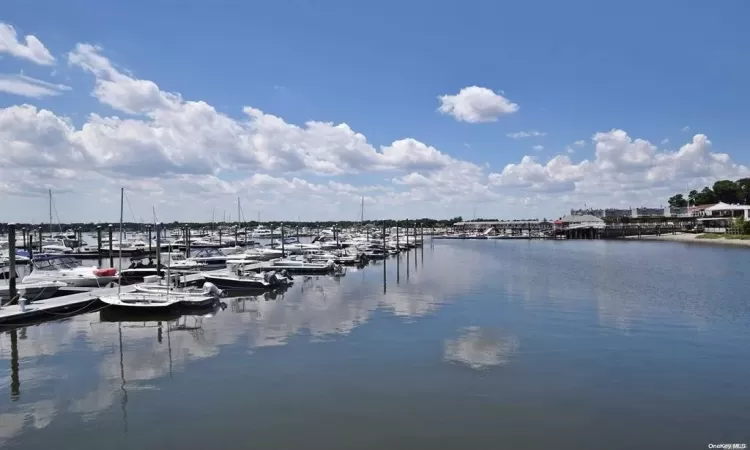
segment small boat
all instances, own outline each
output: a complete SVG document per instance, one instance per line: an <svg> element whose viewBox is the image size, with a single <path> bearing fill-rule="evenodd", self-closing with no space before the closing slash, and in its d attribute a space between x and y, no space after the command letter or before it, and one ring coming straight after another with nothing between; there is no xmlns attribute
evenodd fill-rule
<svg viewBox="0 0 750 450"><path fill-rule="evenodd" d="M214 268L220 268L225 266L226 262L229 257L216 248L201 248L194 253L191 257L187 258L188 261L191 261L205 264L209 269ZM233 255L234 260L237 255Z"/></svg>
<svg viewBox="0 0 750 450"><path fill-rule="evenodd" d="M122 292L112 295L99 297L101 301L107 305L124 308L163 309L174 307L178 305L192 307L211 305L217 301L224 293L211 283L205 283L202 288L173 288L168 285L164 287L157 285L149 286L151 282L144 285L136 285L136 290L132 292Z"/></svg>
<svg viewBox="0 0 750 450"><path fill-rule="evenodd" d="M16 285L17 292L29 302L40 300L47 299L55 295L61 287L65 287L68 285L59 281L51 281L47 282L43 281L27 283L20 283ZM0 287L0 302L10 300L10 286L4 285Z"/></svg>
<svg viewBox="0 0 750 450"><path fill-rule="evenodd" d="M204 279L222 289L255 290L262 289L264 290L287 286L293 283L292 278L286 270L274 271L274 270L257 273L249 270L245 270L241 264L232 267L224 273L212 273L203 275Z"/></svg>

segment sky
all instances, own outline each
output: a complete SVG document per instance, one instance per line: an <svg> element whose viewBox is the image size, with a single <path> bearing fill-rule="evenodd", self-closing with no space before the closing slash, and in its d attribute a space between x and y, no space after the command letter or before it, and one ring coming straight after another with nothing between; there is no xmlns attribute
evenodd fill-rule
<svg viewBox="0 0 750 450"><path fill-rule="evenodd" d="M364 198L364 219L433 217L556 218L575 207L662 207L671 195L701 188L719 179L750 177L748 110L750 67L749 3L742 0L631 2L557 1L310 1L132 1L126 2L3 0L0 23L0 222L49 222L47 190L53 190L54 221L118 221L120 214L120 187L125 189L124 220L199 221L236 218L238 197L245 220L356 220Z"/></svg>

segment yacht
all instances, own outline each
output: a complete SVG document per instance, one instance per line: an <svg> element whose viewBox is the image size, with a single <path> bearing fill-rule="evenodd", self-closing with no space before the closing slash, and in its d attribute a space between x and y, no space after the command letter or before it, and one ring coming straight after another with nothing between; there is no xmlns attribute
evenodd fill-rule
<svg viewBox="0 0 750 450"><path fill-rule="evenodd" d="M296 255L287 258L279 259L272 261L271 267L278 270L285 269L292 273L296 272L303 273L329 273L338 271L342 268L331 260L323 262L318 261L316 262L311 261L310 259L300 255Z"/></svg>
<svg viewBox="0 0 750 450"><path fill-rule="evenodd" d="M255 239L256 238L264 238L268 239L272 238L273 234L272 232L273 231L268 228L261 226L259 226L255 228L251 234L251 237Z"/></svg>
<svg viewBox="0 0 750 450"><path fill-rule="evenodd" d="M80 287L102 287L112 282L117 282L119 277L115 268L107 268L85 267L81 265L81 262L76 260L70 256L66 255L39 254L34 256L31 262L33 269L32 273L24 277L22 283L32 283L44 281L60 281L69 286Z"/></svg>
<svg viewBox="0 0 750 450"><path fill-rule="evenodd" d="M258 246L247 249L242 255L243 255L255 260L262 261L268 261L272 259L283 257L284 253L279 249L269 248L267 247ZM235 257L240 255L234 255Z"/></svg>
<svg viewBox="0 0 750 450"><path fill-rule="evenodd" d="M204 263L208 269L215 268L220 268L225 266L226 262L229 257L221 252L219 249L213 248L201 248L186 260L200 263ZM233 260L236 255L234 255Z"/></svg>

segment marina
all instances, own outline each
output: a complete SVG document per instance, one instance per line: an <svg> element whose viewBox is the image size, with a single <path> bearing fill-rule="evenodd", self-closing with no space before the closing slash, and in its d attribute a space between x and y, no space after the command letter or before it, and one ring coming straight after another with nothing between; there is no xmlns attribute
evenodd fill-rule
<svg viewBox="0 0 750 450"><path fill-rule="evenodd" d="M136 442L145 448L161 448L152 419L169 412L175 420L163 421L158 433L175 446L217 445L223 448L245 448L241 438L251 432L256 446L298 447L313 439L325 439L327 448L351 448L372 425L378 428L361 448L378 448L398 441L402 447L428 443L437 448L456 448L467 442L465 433L454 434L454 426L471 432L470 442L499 441L539 448L576 445L581 439L614 439L611 448L627 450L646 440L670 448L688 448L692 442L716 439L743 441L748 397L748 306L730 293L749 289L742 273L729 268L741 266L745 253L739 249L616 241L487 240L462 242L426 239L423 246L348 269L345 275L295 275L292 285L279 289L236 292L220 298L217 306L157 312L123 311L96 302L84 310L63 310L47 323L13 326L0 334L0 394L11 401L0 402L0 446L25 450L62 435L77 448L100 448L113 440ZM93 297L117 292L112 288L76 293L81 309ZM85 434L68 431L74 423L88 428ZM358 415L351 416L351 398L357 398ZM602 264L602 255L617 264ZM685 429L684 422L701 423Z"/></svg>

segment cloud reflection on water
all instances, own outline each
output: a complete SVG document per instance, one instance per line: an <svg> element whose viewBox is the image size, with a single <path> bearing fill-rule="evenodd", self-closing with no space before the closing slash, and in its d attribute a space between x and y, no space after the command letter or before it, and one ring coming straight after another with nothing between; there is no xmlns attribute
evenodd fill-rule
<svg viewBox="0 0 750 450"><path fill-rule="evenodd" d="M507 364L518 348L519 342L515 336L506 335L495 329L471 326L460 330L460 335L454 339L446 340L444 348L444 357L445 361L460 363L477 370L493 366L501 366Z"/></svg>

